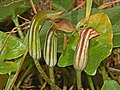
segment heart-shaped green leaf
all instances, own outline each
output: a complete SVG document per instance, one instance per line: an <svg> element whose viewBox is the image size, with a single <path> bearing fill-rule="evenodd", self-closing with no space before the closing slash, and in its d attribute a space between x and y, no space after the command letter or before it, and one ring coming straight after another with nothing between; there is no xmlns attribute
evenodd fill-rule
<svg viewBox="0 0 120 90"><path fill-rule="evenodd" d="M101 90L120 90L120 85L114 80L107 80L103 83L105 84L102 86Z"/></svg>
<svg viewBox="0 0 120 90"><path fill-rule="evenodd" d="M2 52L0 52L0 61L4 60L5 59L10 60L16 58L17 58L24 54L26 46L25 48L25 46L21 41L19 38L12 36L10 36L7 41L4 48L3 48ZM1 49L3 46L4 40L6 39L7 35L5 33L1 32L0 33L0 51Z"/></svg>
<svg viewBox="0 0 120 90"><path fill-rule="evenodd" d="M0 74L4 74L9 73L13 71L16 71L17 67L17 64L13 62L1 62L0 60Z"/></svg>
<svg viewBox="0 0 120 90"><path fill-rule="evenodd" d="M99 14L92 15L90 18L88 25L88 27L92 27L98 31L100 35L101 36L98 36L94 42L91 42L89 49L88 62L87 66L85 70L88 73L86 74L93 75L94 75L97 69L100 64L100 62L106 58L107 57L108 57L111 52L113 47L112 42L113 36L111 23L107 15L103 13L99 13Z"/></svg>
<svg viewBox="0 0 120 90"><path fill-rule="evenodd" d="M94 75L95 73L95 72L100 64L100 62L106 58L111 52L112 48L112 39L113 37L111 24L109 19L107 15L103 13L99 13L99 14L92 15L89 20L88 27L92 27L98 31L100 35L96 38L91 40L90 42L89 53L88 58L88 62L87 66L85 70L89 75ZM58 64L61 67L70 66L68 65L73 65L74 51L77 43L75 42L77 41L79 37L73 33L72 37L71 35L70 37L65 50L60 57Z"/></svg>

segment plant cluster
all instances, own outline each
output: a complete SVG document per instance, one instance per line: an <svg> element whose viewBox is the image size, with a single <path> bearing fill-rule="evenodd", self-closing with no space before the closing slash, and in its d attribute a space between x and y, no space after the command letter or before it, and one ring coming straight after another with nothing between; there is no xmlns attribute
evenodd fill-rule
<svg viewBox="0 0 120 90"><path fill-rule="evenodd" d="M48 3L50 3L51 10L43 10L39 12L36 9L35 4L39 2L39 0L1 0L0 3L0 20L0 81L2 85L0 85L0 89L10 90L14 89L14 90L35 88L35 90L39 89L42 90L80 90L89 88L92 90L120 90L120 84L119 86L120 81L118 78L120 75L114 75L113 72L119 73L120 64L119 60L120 34L120 22L119 17L120 9L119 4L116 8L115 6L120 1L118 0L106 3L102 0L98 1L99 0L89 0L78 2L80 0L51 0L53 1ZM31 6L34 14L31 19L27 19L29 10ZM30 85L37 83L39 86L33 86L28 87L24 85L25 81L29 82L30 81ZM38 80L32 83L30 80L32 75L37 75ZM78 6L74 5L73 6L73 2L77 2ZM31 79L35 79L37 77L34 77ZM9 29L13 29L10 32ZM96 79L100 79L97 82ZM109 8L113 5L114 7ZM117 54L118 58L115 57Z"/></svg>

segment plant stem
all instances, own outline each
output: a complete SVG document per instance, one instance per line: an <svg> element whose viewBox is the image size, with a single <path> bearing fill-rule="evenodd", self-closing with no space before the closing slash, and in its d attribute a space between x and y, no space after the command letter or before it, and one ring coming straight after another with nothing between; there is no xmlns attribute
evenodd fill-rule
<svg viewBox="0 0 120 90"><path fill-rule="evenodd" d="M86 5L86 18L89 18L91 12L92 2L94 0L87 0Z"/></svg>
<svg viewBox="0 0 120 90"><path fill-rule="evenodd" d="M55 82L54 73L54 67L49 67L49 73L51 81L54 83L55 86ZM54 86L51 86L51 89L54 90L55 90Z"/></svg>
<svg viewBox="0 0 120 90"><path fill-rule="evenodd" d="M104 66L100 66L102 75L102 77L104 81L108 79L107 73Z"/></svg>
<svg viewBox="0 0 120 90"><path fill-rule="evenodd" d="M55 85L53 81L51 81L45 73L41 66L39 62L39 60L34 60L34 62L38 71L43 78L44 78L47 83L48 81L48 85L49 84L52 86L54 86L55 90L62 90L56 85Z"/></svg>
<svg viewBox="0 0 120 90"><path fill-rule="evenodd" d="M76 70L77 82L77 90L82 90L82 86L81 77L81 71L80 70Z"/></svg>
<svg viewBox="0 0 120 90"><path fill-rule="evenodd" d="M24 37L23 33L22 32L20 27L17 26L19 26L18 17L13 15L12 19L16 27L19 27L17 28L18 32L18 33L21 39L25 38Z"/></svg>
<svg viewBox="0 0 120 90"><path fill-rule="evenodd" d="M93 83L91 76L87 75L89 83L91 90L95 90Z"/></svg>

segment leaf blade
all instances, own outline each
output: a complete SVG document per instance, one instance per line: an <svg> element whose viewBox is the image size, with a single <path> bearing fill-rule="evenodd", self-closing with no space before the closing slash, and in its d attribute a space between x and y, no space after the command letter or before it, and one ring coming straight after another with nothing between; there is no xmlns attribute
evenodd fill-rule
<svg viewBox="0 0 120 90"><path fill-rule="evenodd" d="M26 46L25 48L25 46L21 41L19 38L12 36L10 36L7 41L0 55L0 59L1 61L5 59L9 60L17 58L24 54ZM0 32L0 48L2 48L4 41L5 40L7 36L6 33Z"/></svg>

